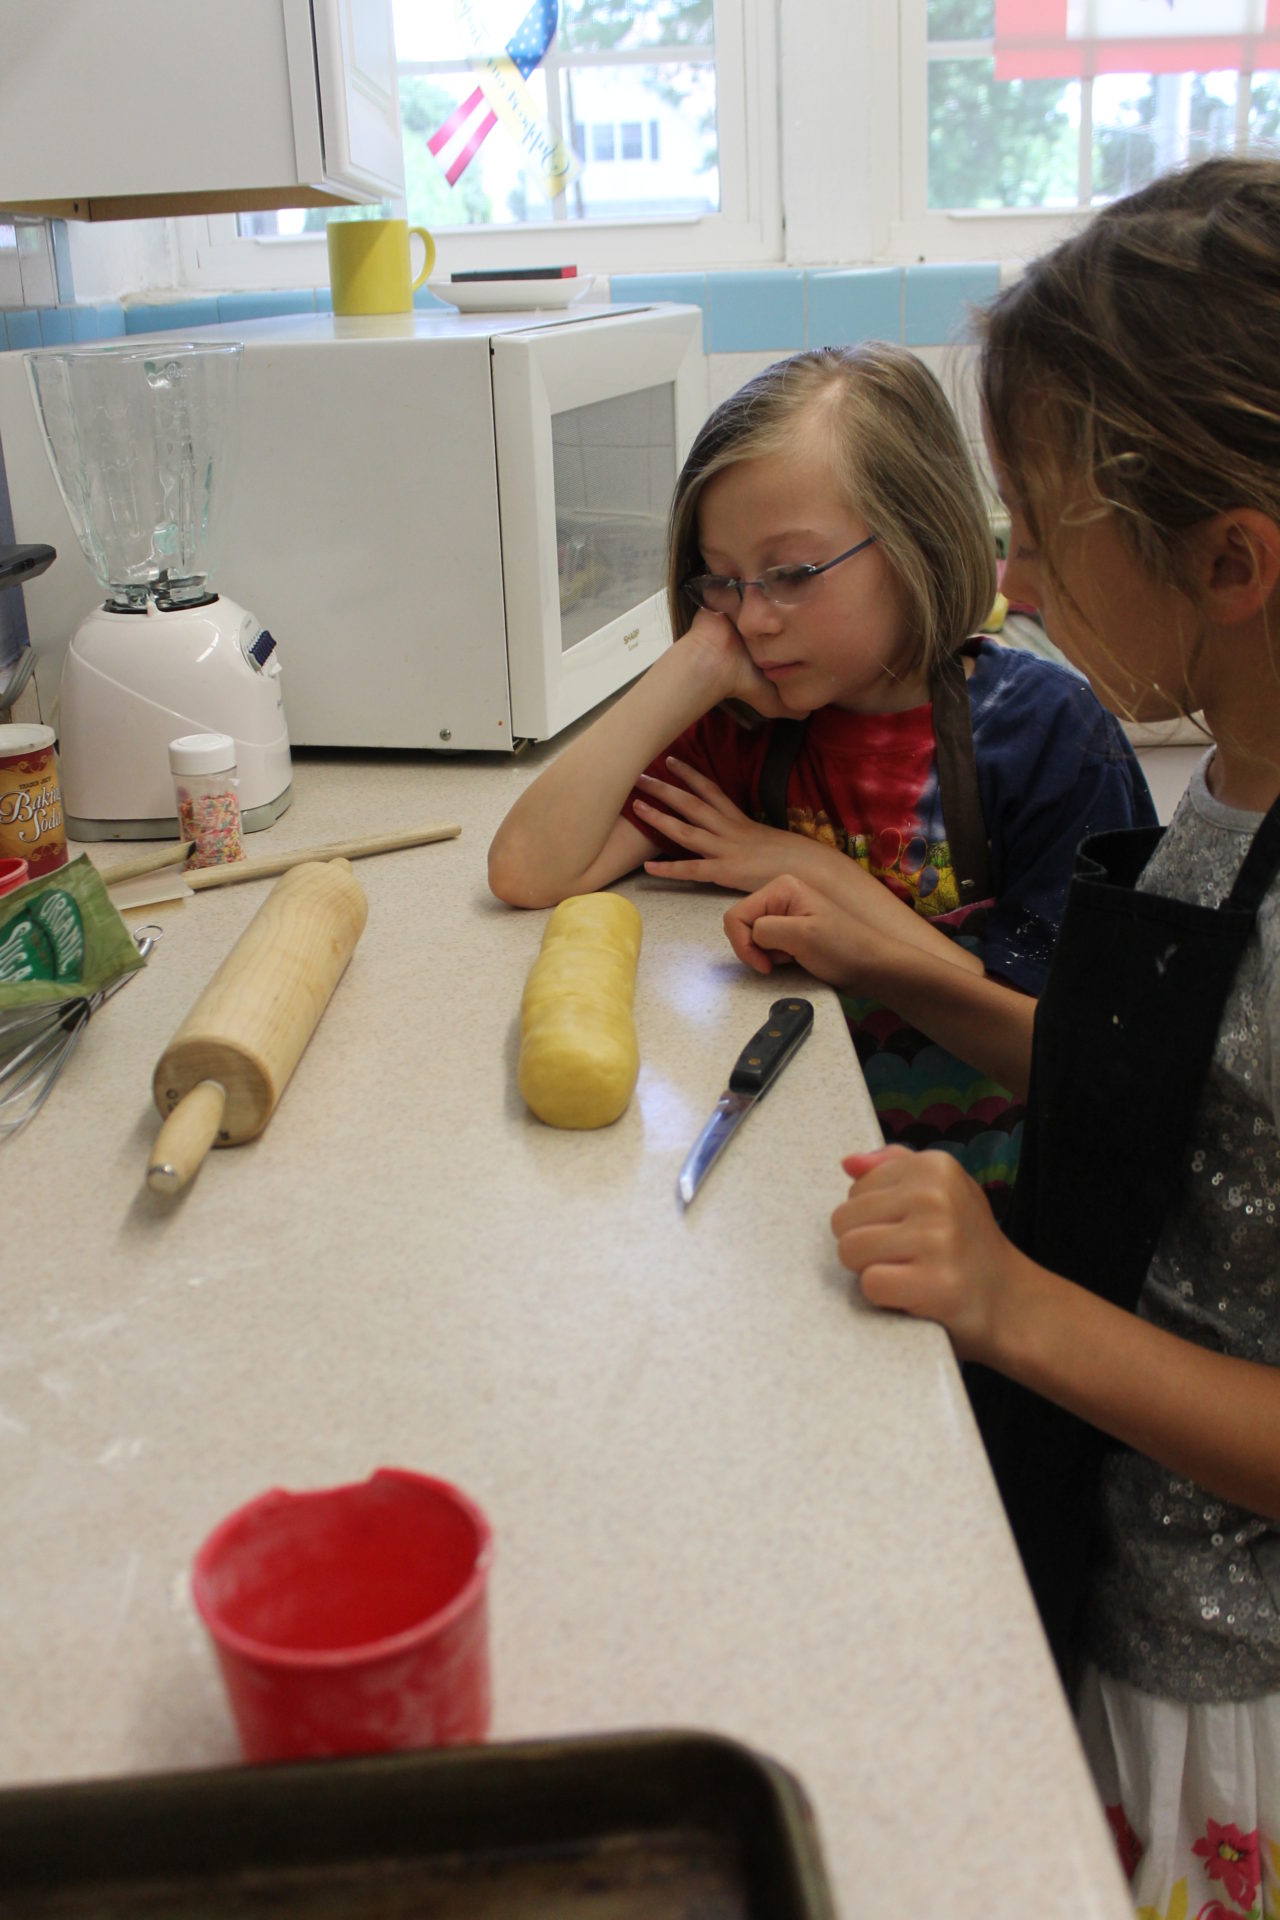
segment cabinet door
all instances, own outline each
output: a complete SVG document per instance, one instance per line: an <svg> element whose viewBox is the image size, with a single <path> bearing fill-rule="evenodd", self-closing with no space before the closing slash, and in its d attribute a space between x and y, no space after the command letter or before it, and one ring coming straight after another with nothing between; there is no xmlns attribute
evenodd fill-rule
<svg viewBox="0 0 1280 1920"><path fill-rule="evenodd" d="M404 191L390 0L265 0L22 0L0 0L0 207L81 218L141 217L375 199Z"/></svg>
<svg viewBox="0 0 1280 1920"><path fill-rule="evenodd" d="M375 194L402 195L404 180L391 0L312 0L316 71L319 83L326 179Z"/></svg>

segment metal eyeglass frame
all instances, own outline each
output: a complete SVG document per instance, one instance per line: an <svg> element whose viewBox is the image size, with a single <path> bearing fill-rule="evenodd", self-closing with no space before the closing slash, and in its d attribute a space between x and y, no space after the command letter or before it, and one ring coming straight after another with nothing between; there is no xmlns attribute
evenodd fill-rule
<svg viewBox="0 0 1280 1920"><path fill-rule="evenodd" d="M767 601L780 606L795 604L779 597L775 590L781 579L800 580L805 586L831 569L864 550L878 539L878 534L872 533L850 548L822 565L780 566L766 569L760 578L752 580L712 574L693 575L681 583L681 590L698 606L710 611L722 611L717 608L707 607L702 595L709 586L721 591L732 588L737 594L740 608L748 588L755 587Z"/></svg>

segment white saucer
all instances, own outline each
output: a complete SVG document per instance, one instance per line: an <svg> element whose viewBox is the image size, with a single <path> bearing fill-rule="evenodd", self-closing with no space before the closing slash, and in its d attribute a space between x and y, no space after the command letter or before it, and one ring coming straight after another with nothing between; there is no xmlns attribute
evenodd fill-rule
<svg viewBox="0 0 1280 1920"><path fill-rule="evenodd" d="M586 295L592 284L592 275L555 279L518 278L467 282L428 281L429 291L438 299L464 313L503 312L564 308Z"/></svg>

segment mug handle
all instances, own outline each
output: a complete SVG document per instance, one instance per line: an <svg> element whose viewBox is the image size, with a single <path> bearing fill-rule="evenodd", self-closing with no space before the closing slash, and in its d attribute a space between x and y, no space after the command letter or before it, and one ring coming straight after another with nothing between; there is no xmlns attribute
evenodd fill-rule
<svg viewBox="0 0 1280 1920"><path fill-rule="evenodd" d="M410 240L415 233L424 243L424 264L421 271L411 284L411 292L417 290L427 279L434 266L436 257L436 248L434 240L428 230L420 226L413 226L408 229Z"/></svg>

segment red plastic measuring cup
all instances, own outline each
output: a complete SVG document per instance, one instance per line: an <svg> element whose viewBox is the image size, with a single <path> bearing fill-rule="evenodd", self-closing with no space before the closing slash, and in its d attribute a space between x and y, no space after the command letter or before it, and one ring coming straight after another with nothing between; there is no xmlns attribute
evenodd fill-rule
<svg viewBox="0 0 1280 1920"><path fill-rule="evenodd" d="M477 1505L446 1482L399 1469L381 1469L363 1483L309 1492L270 1491L223 1520L199 1549L193 1568L192 1596L214 1644L246 1759L256 1761L479 1741L488 1732L490 1700L486 1586L491 1553L491 1529Z"/></svg>

